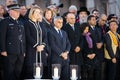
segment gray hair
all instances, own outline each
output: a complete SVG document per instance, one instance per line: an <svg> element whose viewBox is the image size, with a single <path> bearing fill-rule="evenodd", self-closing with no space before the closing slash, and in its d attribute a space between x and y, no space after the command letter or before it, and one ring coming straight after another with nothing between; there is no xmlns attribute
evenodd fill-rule
<svg viewBox="0 0 120 80"><path fill-rule="evenodd" d="M74 10L77 11L77 7L75 5L71 5L69 8L69 12L70 10Z"/></svg>
<svg viewBox="0 0 120 80"><path fill-rule="evenodd" d="M53 19L54 22L59 19L62 20L60 19L64 20L63 19L61 16L58 16L54 17L54 21Z"/></svg>
<svg viewBox="0 0 120 80"><path fill-rule="evenodd" d="M101 17L106 16L107 18L107 15L105 14L101 14L99 18L103 18Z"/></svg>

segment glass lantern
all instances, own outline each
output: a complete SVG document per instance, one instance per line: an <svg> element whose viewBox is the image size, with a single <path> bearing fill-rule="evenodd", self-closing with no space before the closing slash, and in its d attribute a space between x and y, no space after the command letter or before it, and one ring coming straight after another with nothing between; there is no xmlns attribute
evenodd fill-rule
<svg viewBox="0 0 120 80"><path fill-rule="evenodd" d="M70 65L70 76L71 80L77 80L78 78L78 65Z"/></svg>
<svg viewBox="0 0 120 80"><path fill-rule="evenodd" d="M33 75L36 80L37 79L41 79L43 72L43 67L42 63L34 63L34 68L33 72L34 70Z"/></svg>
<svg viewBox="0 0 120 80"><path fill-rule="evenodd" d="M61 65L59 64L52 64L52 77L54 80L58 80L60 78L61 70Z"/></svg>

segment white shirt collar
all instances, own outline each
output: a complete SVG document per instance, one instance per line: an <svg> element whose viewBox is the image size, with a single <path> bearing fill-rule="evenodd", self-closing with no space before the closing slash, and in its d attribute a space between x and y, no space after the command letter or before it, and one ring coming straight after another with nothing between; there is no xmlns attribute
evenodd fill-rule
<svg viewBox="0 0 120 80"><path fill-rule="evenodd" d="M92 29L96 28L94 27L96 26L91 26Z"/></svg>
<svg viewBox="0 0 120 80"><path fill-rule="evenodd" d="M74 27L74 24L68 24L72 27Z"/></svg>
<svg viewBox="0 0 120 80"><path fill-rule="evenodd" d="M55 30L59 33L58 29L59 30L58 28L54 26Z"/></svg>

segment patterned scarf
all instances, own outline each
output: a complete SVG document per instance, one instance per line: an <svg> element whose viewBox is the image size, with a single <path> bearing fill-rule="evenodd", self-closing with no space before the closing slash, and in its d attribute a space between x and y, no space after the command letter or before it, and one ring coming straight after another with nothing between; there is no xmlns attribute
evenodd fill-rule
<svg viewBox="0 0 120 80"><path fill-rule="evenodd" d="M83 34L83 37L84 35L88 44L88 46L89 48L93 48L93 42L91 36L90 38L91 33L88 32L88 33Z"/></svg>

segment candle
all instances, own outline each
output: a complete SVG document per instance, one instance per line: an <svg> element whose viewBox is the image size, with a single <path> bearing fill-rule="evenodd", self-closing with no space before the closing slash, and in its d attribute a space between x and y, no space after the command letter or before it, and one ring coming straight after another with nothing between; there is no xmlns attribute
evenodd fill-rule
<svg viewBox="0 0 120 80"><path fill-rule="evenodd" d="M36 77L39 78L40 76L40 67L36 67Z"/></svg>
<svg viewBox="0 0 120 80"><path fill-rule="evenodd" d="M73 68L72 71L72 77L73 79L76 78L76 69Z"/></svg>
<svg viewBox="0 0 120 80"><path fill-rule="evenodd" d="M54 77L58 78L56 77L58 77L58 68L56 66L54 69Z"/></svg>

